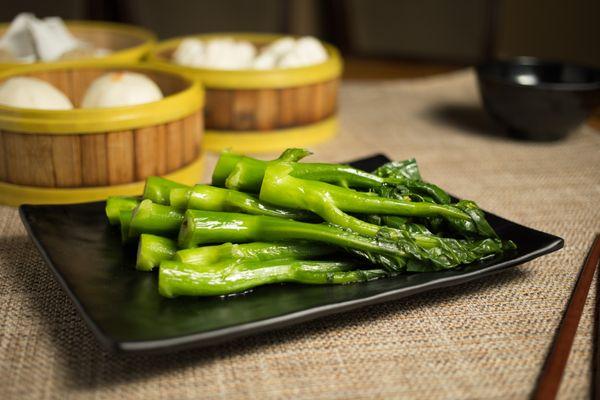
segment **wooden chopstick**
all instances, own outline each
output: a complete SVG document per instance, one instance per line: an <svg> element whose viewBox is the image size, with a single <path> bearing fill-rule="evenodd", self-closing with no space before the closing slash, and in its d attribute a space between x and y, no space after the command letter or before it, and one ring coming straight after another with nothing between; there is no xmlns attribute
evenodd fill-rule
<svg viewBox="0 0 600 400"><path fill-rule="evenodd" d="M596 275L596 297L593 332L593 347L592 370L592 377L591 398L598 400L600 399L600 270ZM597 236L596 240L598 240Z"/></svg>
<svg viewBox="0 0 600 400"><path fill-rule="evenodd" d="M533 399L540 400L550 400L555 399L558 391L563 374L565 368L569 357L570 352L594 275L600 260L600 233L595 238L591 248L581 269L566 309L554 337L552 345L549 351L532 396Z"/></svg>

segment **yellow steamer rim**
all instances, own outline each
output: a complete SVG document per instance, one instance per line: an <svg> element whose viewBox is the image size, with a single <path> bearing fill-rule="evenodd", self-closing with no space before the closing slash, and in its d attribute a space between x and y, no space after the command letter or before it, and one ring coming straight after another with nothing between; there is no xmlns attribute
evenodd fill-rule
<svg viewBox="0 0 600 400"><path fill-rule="evenodd" d="M95 65L82 65L77 61L52 64L34 64L0 72L0 82L14 76L33 76L37 74L65 70L81 71L86 69L95 70L100 69L104 72L124 70L152 74L165 74L175 77L185 83L184 89L166 96L161 100L155 102L129 106L90 109L54 110L27 109L0 105L0 203L5 205L74 203L105 199L107 196L121 194L140 194L143 190L144 180L102 186L51 187L44 185L39 186L16 184L8 179L7 156L9 149L6 135L17 134L21 137L43 137L48 139L77 136L83 138L102 133L109 135L135 130L140 132L161 124L172 124L195 115L199 118L194 120L194 130L201 134L201 113L204 102L204 93L201 85L198 81L168 67L128 63L102 63ZM177 169L161 174L167 178L190 185L198 182L202 175L203 163L203 155L199 150L197 156Z"/></svg>
<svg viewBox="0 0 600 400"><path fill-rule="evenodd" d="M329 57L324 63L306 67L265 70L222 70L190 67L174 64L169 57L183 39L192 38L203 40L226 37L238 40L245 40L260 45L266 44L288 35L248 33L215 33L175 38L158 43L149 53L148 59L153 65L171 66L200 80L207 90L207 107L211 100L211 90L222 90L237 93L241 91L268 90L285 90L331 82L336 83L333 90L337 92L337 82L341 76L343 64L339 51L332 45L323 43ZM324 118L307 124L299 124L281 129L241 130L213 129L207 124L204 143L205 149L217 151L227 148L240 152L267 152L276 151L288 147L308 146L325 141L334 136L338 129L338 121L335 111Z"/></svg>
<svg viewBox="0 0 600 400"><path fill-rule="evenodd" d="M156 37L154 33L143 28L131 25L107 22L71 20L64 22L75 37L89 41L96 45L113 51L109 54L99 57L84 57L76 59L60 60L49 62L24 63L0 61L0 71L17 67L37 65L53 65L67 67L75 67L89 65L99 66L104 64L125 63L137 62L147 55L156 43ZM0 38L8 28L10 24L0 23Z"/></svg>

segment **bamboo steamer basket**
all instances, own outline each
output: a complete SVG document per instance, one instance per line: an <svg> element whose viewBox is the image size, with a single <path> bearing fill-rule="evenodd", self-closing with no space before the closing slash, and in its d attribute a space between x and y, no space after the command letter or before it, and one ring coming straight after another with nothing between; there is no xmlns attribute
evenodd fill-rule
<svg viewBox="0 0 600 400"><path fill-rule="evenodd" d="M91 21L66 21L67 27L74 36L91 44L95 47L109 49L112 53L99 57L91 57L45 62L27 63L0 61L0 71L21 66L40 64L65 65L70 67L81 65L93 65L97 66L101 64L137 62L143 58L155 44L156 38L152 32L136 26L115 23ZM0 27L0 37L2 37L10 24L2 23Z"/></svg>
<svg viewBox="0 0 600 400"><path fill-rule="evenodd" d="M160 101L130 106L107 108L63 110L46 110L17 108L0 105L0 203L11 205L26 203L36 204L71 203L103 199L110 195L121 194L141 194L147 176L159 175L187 184L198 183L202 173L203 91L198 81L170 68L127 63L95 66L65 65L38 64L0 72L0 82L15 76L29 76L46 80L65 93L77 108L89 84L96 78L109 71L131 71L143 73L157 83L165 97Z"/></svg>
<svg viewBox="0 0 600 400"><path fill-rule="evenodd" d="M342 70L342 60L336 48L325 43L329 57L326 62L312 66L298 68L263 70L226 70L195 68L177 65L171 61L172 54L184 38L178 38L161 42L151 50L148 57L150 62L159 65L171 65L200 79L206 89L205 128L206 132L204 145L206 149L217 151L227 148L241 152L269 152L291 147L309 146L326 140L335 135L338 125L336 114L339 82ZM202 40L224 37L250 41L260 47L284 36L264 34L217 33L192 36Z"/></svg>

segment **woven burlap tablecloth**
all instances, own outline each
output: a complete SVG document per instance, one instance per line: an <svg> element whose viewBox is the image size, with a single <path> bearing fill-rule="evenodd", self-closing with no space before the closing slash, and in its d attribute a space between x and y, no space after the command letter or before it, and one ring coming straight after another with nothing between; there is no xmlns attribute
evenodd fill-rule
<svg viewBox="0 0 600 400"><path fill-rule="evenodd" d="M584 126L563 142L542 144L513 141L492 127L480 109L474 77L470 70L457 73L420 80L370 83L344 83L341 93L342 133L331 142L314 147L315 160L342 161L382 152L394 159L417 157L424 177L465 198L475 199L482 207L529 226L561 236L566 241L565 249L492 277L330 317L212 347L161 356L110 355L100 347L50 273L25 232L15 209L0 206L0 398L190 399L205 398L526 398L532 389L580 267L596 231L600 231L600 133ZM560 393L561 398L586 398L590 384L592 304L588 300ZM214 155L208 157L207 176L215 161Z"/></svg>

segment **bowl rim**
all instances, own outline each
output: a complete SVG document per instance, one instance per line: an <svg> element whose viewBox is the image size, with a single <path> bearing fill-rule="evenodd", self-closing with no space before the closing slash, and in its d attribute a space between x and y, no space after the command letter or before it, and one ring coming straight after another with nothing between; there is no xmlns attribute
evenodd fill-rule
<svg viewBox="0 0 600 400"><path fill-rule="evenodd" d="M33 72L42 72L73 69L93 69L122 70L156 72L170 74L183 80L187 85L183 90L167 96L160 100L152 102L134 105L105 108L79 108L68 110L50 110L23 108L0 105L0 130L22 133L41 134L88 134L127 130L160 124L180 119L200 110L204 104L204 91L200 82L196 79L171 67L162 66L143 63L106 63L81 65L76 62L71 64L33 64L21 67L0 71L0 81L9 78Z"/></svg>
<svg viewBox="0 0 600 400"><path fill-rule="evenodd" d="M141 40L141 43L115 51L103 57L86 57L70 60L42 61L37 61L32 63L14 62L0 62L0 70L18 67L36 65L80 65L121 62L131 62L134 60L138 60L150 51L156 43L157 38L155 33L149 30L139 26L114 22L104 21L78 20L65 20L66 27L72 27L78 29L103 29L117 32L135 37ZM10 23L2 22L0 25L0 31L9 27Z"/></svg>
<svg viewBox="0 0 600 400"><path fill-rule="evenodd" d="M268 43L283 37L303 37L299 35L277 34L272 33L226 32L212 33L189 35L173 38L160 42L149 51L148 60L153 64L173 66L183 71L196 75L208 88L229 89L253 89L284 88L314 84L339 78L343 69L343 63L338 49L331 44L321 41L329 55L328 59L322 63L304 67L263 70L229 70L200 68L178 65L161 55L164 51L176 48L183 39L196 38L202 40L227 37L239 40L246 40L258 43Z"/></svg>
<svg viewBox="0 0 600 400"><path fill-rule="evenodd" d="M487 69L495 65L505 65L510 67L519 65L528 66L535 66L554 65L567 66L589 71L596 72L600 77L600 68L580 65L575 63L565 62L549 59L544 59L528 56L515 56L517 57L501 58L484 62L475 66L478 77L488 80L516 87L535 89L546 89L558 91L584 91L600 89L600 78L596 81L579 83L571 82L542 82L531 85L520 83L510 79L499 77L498 75L490 73Z"/></svg>

